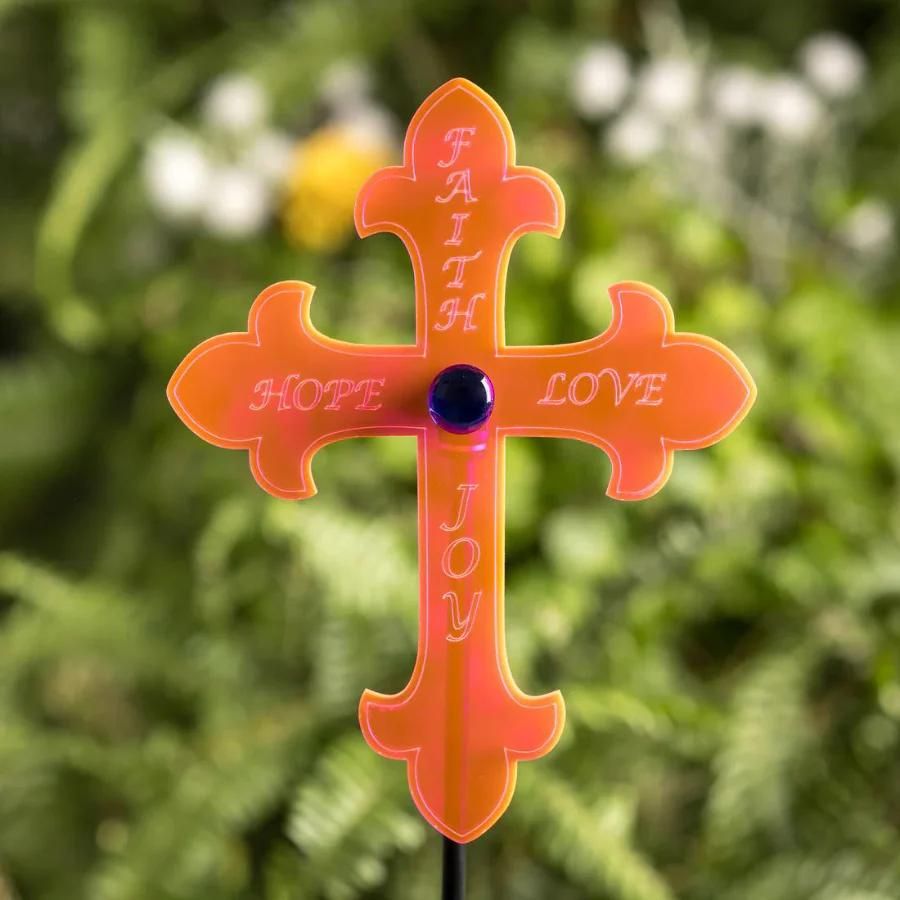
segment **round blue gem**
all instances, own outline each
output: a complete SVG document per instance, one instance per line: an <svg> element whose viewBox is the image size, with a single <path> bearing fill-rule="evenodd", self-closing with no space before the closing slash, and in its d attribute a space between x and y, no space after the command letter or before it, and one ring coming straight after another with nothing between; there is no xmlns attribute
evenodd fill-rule
<svg viewBox="0 0 900 900"><path fill-rule="evenodd" d="M431 384L428 394L428 409L433 421L444 430L459 434L469 433L480 427L490 416L494 403L494 389L489 377L482 371L474 366L460 364L447 367L437 375Z"/></svg>

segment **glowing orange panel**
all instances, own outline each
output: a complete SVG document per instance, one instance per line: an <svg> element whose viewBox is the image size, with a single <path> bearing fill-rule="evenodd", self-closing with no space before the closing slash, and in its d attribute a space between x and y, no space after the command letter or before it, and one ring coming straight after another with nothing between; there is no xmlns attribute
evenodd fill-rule
<svg viewBox="0 0 900 900"><path fill-rule="evenodd" d="M555 746L564 725L564 705L559 692L529 697L517 687L508 666L504 640L504 443L507 435L574 438L601 447L613 463L608 495L625 501L648 498L664 486L676 451L707 447L733 431L753 403L756 388L744 367L728 349L708 337L675 332L671 308L659 291L638 282L622 282L609 289L614 310L610 327L595 339L562 346L506 347L504 340L504 286L509 253L518 236L535 230L558 237L563 227L563 200L555 181L539 170L515 165L514 142L508 122L497 104L474 84L455 78L431 94L415 115L406 134L403 165L380 170L357 197L356 224L361 236L388 231L400 237L409 252L415 275L417 343L406 346L357 345L331 339L315 329L308 316L313 287L299 281L268 287L252 305L247 331L214 337L194 349L175 371L169 386L169 400L186 425L213 445L249 451L251 469L260 486L275 496L296 500L314 495L311 458L326 443L360 435L416 435L418 443L420 581L419 649L410 683L394 696L364 691L359 719L367 742L383 756L406 761L412 799L436 830L458 842L472 841L499 819L512 798L518 761L541 757ZM494 390L479 419L456 391L458 377ZM453 377L443 401L449 417L469 420L458 427L436 413L435 377L449 368Z"/></svg>

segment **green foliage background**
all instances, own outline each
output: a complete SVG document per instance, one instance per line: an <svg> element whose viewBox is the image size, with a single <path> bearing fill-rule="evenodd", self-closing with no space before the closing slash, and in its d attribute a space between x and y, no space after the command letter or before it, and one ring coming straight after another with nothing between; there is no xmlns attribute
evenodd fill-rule
<svg viewBox="0 0 900 900"><path fill-rule="evenodd" d="M294 276L317 284L317 324L341 338L410 340L412 332L411 274L398 242L384 235L318 256L292 250L277 229L236 245L195 233L164 233L162 255L134 251L158 227L139 180L141 148L161 118L190 119L197 98L219 72L248 69L266 85L284 122L312 100L318 75L335 57L365 57L376 74L376 93L403 124L432 87L456 73L474 78L502 103L517 133L520 161L548 170L566 193L569 223L561 241L528 236L513 253L507 322L511 343L573 340L595 333L607 321L606 284L627 277L654 282L671 297L680 328L710 333L734 348L757 378L760 399L743 428L716 449L678 456L669 488L647 503L619 505L604 498L609 462L594 449L565 442L512 441L509 457L508 631L511 666L524 691L564 690L570 722L552 756L520 767L520 785L506 817L470 850L470 898L656 900L895 900L900 896L900 466L898 260L863 267L831 243L827 223L862 195L900 199L900 10L891 0L724 3L700 0L683 8L683 33L706 54L784 67L809 33L838 28L862 46L871 66L867 88L830 141L789 164L786 189L759 194L764 232L780 223L775 249L718 208L666 158L636 169L617 165L598 148L598 126L578 119L568 98L572 57L590 40L613 37L640 58L657 26L678 12L616 0L554 2L145 0L130 2L0 1L0 423L0 897L39 900L210 900L437 896L440 844L409 801L402 767L369 752L356 726L361 689L400 690L416 653L415 451L407 439L345 441L316 457L318 497L301 505L272 500L252 484L244 455L215 450L188 433L165 403L164 387L178 360L205 336L242 327L252 297L269 282Z"/></svg>

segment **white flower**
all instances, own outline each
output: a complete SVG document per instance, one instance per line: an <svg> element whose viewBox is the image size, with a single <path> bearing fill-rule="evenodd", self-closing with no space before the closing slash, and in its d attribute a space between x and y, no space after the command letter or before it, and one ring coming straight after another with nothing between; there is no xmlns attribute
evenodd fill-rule
<svg viewBox="0 0 900 900"><path fill-rule="evenodd" d="M659 152L663 145L664 137L663 129L658 120L645 112L635 109L625 113L612 123L606 137L606 143L609 154L621 161L634 164L643 162Z"/></svg>
<svg viewBox="0 0 900 900"><path fill-rule="evenodd" d="M234 74L220 77L213 84L209 90L204 101L202 111L204 120L211 126L229 134L238 135L245 134L259 128L268 116L269 108L268 98L261 85L253 78L246 75Z"/></svg>
<svg viewBox="0 0 900 900"><path fill-rule="evenodd" d="M710 89L712 107L721 118L730 123L741 126L749 125L759 120L765 100L764 91L765 80L757 71L747 66L737 65L724 68L714 75Z"/></svg>
<svg viewBox="0 0 900 900"><path fill-rule="evenodd" d="M687 112L697 103L700 85L700 73L695 63L687 58L664 58L649 62L640 74L638 90L639 103L649 110L668 120L676 119Z"/></svg>
<svg viewBox="0 0 900 900"><path fill-rule="evenodd" d="M836 33L822 33L807 40L801 49L800 56L803 71L812 83L827 97L837 99L846 98L856 93L862 85L866 69L866 62L859 48L845 37Z"/></svg>
<svg viewBox="0 0 900 900"><path fill-rule="evenodd" d="M365 100L371 88L371 73L363 62L351 59L344 59L331 64L322 75L319 87L320 94L325 102L336 108L358 104Z"/></svg>
<svg viewBox="0 0 900 900"><path fill-rule="evenodd" d="M598 43L590 46L579 58L574 69L572 81L572 94L575 107L580 114L589 119L597 118L610 114L620 106L630 86L631 77L628 57L620 47L611 43Z"/></svg>
<svg viewBox="0 0 900 900"><path fill-rule="evenodd" d="M715 121L696 119L692 119L676 130L673 139L684 154L700 164L709 165L718 161L723 155L725 151L724 133L721 126Z"/></svg>
<svg viewBox="0 0 900 900"><path fill-rule="evenodd" d="M878 254L888 249L893 245L895 234L895 221L890 209L883 201L871 199L858 204L845 219L840 228L840 234L849 246L861 253Z"/></svg>
<svg viewBox="0 0 900 900"><path fill-rule="evenodd" d="M802 80L790 75L780 75L769 79L765 86L761 113L762 123L773 136L789 143L802 143L812 138L823 123L824 111L818 98Z"/></svg>
<svg viewBox="0 0 900 900"><path fill-rule="evenodd" d="M271 212L271 196L264 179L257 173L249 169L235 166L227 166L214 170L210 181L209 194L204 212L204 222L211 232L225 238L242 238L258 232L264 225Z"/></svg>
<svg viewBox="0 0 900 900"><path fill-rule="evenodd" d="M148 195L153 205L162 216L170 220L183 221L198 215L206 199L212 166L201 143L189 134L177 132L163 132L154 137L149 144L143 165L143 177Z"/></svg>
<svg viewBox="0 0 900 900"><path fill-rule="evenodd" d="M383 109L371 103L363 103L347 106L337 115L335 121L343 131L349 135L354 142L368 149L383 149L392 145L396 137L396 131L392 117Z"/></svg>
<svg viewBox="0 0 900 900"><path fill-rule="evenodd" d="M247 166L262 176L268 183L275 185L283 182L291 168L296 150L296 141L289 135L281 132L269 130L259 135L248 147L244 159Z"/></svg>

